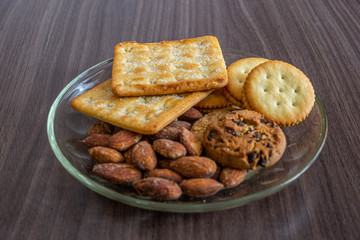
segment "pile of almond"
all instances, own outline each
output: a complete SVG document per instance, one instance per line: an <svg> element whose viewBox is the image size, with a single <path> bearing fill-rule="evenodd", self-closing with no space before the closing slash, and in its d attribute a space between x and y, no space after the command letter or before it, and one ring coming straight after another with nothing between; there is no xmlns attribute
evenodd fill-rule
<svg viewBox="0 0 360 240"><path fill-rule="evenodd" d="M159 200L172 200L180 198L184 194L191 197L204 197L216 194L220 189L238 186L244 180L247 170L223 168L213 160L205 156L202 150L202 143L199 137L190 131L192 124L204 115L193 107L176 120L154 135L143 135L115 127L99 120L91 126L88 133L89 136L81 141L89 148L88 153L96 162L92 170L94 174L115 184L131 184L138 194L150 197Z"/></svg>

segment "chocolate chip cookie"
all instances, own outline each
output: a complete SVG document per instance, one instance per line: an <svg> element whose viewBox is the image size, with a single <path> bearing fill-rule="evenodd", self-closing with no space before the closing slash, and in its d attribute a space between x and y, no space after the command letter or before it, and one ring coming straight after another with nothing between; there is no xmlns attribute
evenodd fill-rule
<svg viewBox="0 0 360 240"><path fill-rule="evenodd" d="M205 132L208 125L215 121L217 121L223 115L234 110L237 110L241 108L236 107L230 107L219 109L205 115L194 123L191 128L191 132L198 136L201 141L203 141L204 132Z"/></svg>
<svg viewBox="0 0 360 240"><path fill-rule="evenodd" d="M259 113L251 110L236 110L223 115L216 121L208 125L204 135L203 143L208 156L213 159L218 163L225 166L242 169L255 169L259 166L266 167L272 166L280 159L284 152L286 147L286 139L282 130L272 120L268 121Z"/></svg>

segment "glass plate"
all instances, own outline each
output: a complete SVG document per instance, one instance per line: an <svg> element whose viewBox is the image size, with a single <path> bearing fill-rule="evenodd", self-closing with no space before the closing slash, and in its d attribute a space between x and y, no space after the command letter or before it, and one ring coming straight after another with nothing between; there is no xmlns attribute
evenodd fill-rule
<svg viewBox="0 0 360 240"><path fill-rule="evenodd" d="M56 156L65 169L73 176L90 189L106 197L122 203L141 208L167 212L205 212L222 210L237 207L268 196L280 190L292 182L305 172L316 159L323 147L327 133L327 119L323 105L318 96L311 113L305 121L293 127L283 128L288 144L283 157L277 164L268 168L260 168L255 171L250 171L245 180L240 186L232 189L225 189L213 196L204 198L192 198L185 196L175 201L157 201L146 197L138 196L131 186L117 185L103 180L92 174L91 170L94 163L87 153L87 148L78 141L87 136L88 129L95 120L72 109L69 102L74 97L90 89L111 77L112 65L112 57L90 68L75 78L63 89L54 102L48 115L47 130L50 144ZM222 49L227 66L238 59L257 56L243 51L231 49Z"/></svg>

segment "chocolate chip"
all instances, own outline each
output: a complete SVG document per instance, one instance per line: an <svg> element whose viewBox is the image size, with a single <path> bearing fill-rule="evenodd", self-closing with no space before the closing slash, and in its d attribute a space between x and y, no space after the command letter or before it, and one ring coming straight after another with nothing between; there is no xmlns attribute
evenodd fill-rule
<svg viewBox="0 0 360 240"><path fill-rule="evenodd" d="M272 147L270 143L268 143L266 147L269 148L271 148Z"/></svg>
<svg viewBox="0 0 360 240"><path fill-rule="evenodd" d="M264 119L259 120L262 121L260 122L266 124L268 122Z"/></svg>
<svg viewBox="0 0 360 240"><path fill-rule="evenodd" d="M231 134L236 137L237 135L238 134L234 131L230 129L226 129L226 132Z"/></svg>
<svg viewBox="0 0 360 240"><path fill-rule="evenodd" d="M253 135L253 136L256 140L258 143L260 140L260 135L256 133L254 134Z"/></svg>
<svg viewBox="0 0 360 240"><path fill-rule="evenodd" d="M249 129L247 132L244 133L246 134L250 133L254 130Z"/></svg>
<svg viewBox="0 0 360 240"><path fill-rule="evenodd" d="M260 166L265 167L265 165L267 162L266 158L262 157L260 157L260 159L258 163Z"/></svg>
<svg viewBox="0 0 360 240"><path fill-rule="evenodd" d="M210 141L214 138L213 137L214 132L212 130L207 137L208 141Z"/></svg>
<svg viewBox="0 0 360 240"><path fill-rule="evenodd" d="M253 153L247 154L249 164L250 163L252 163L257 157L257 153L255 152L251 152Z"/></svg>
<svg viewBox="0 0 360 240"><path fill-rule="evenodd" d="M240 120L236 120L232 119L233 122L239 126L243 126L246 124L244 122Z"/></svg>

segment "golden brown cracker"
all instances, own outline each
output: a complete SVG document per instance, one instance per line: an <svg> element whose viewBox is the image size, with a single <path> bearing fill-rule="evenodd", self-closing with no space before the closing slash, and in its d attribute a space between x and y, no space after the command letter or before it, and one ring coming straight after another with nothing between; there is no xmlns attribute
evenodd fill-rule
<svg viewBox="0 0 360 240"><path fill-rule="evenodd" d="M269 61L259 65L252 70L248 76L244 84L244 92L250 108L263 114L265 118L274 120L279 126L290 126L301 122L308 116L315 102L315 95L313 87L310 81L304 73L292 65L281 61Z"/></svg>
<svg viewBox="0 0 360 240"><path fill-rule="evenodd" d="M246 79L246 78L253 68L262 63L263 63L270 60L263 58L251 57L253 58L247 58L241 59L233 63L227 68L228 76L228 83L226 87L225 88L234 99L242 103L243 88L243 85Z"/></svg>
<svg viewBox="0 0 360 240"><path fill-rule="evenodd" d="M232 105L232 103L228 101L228 100L223 94L221 89L218 89L216 90L204 99L195 105L196 108L203 109L210 109L228 107L226 106Z"/></svg>
<svg viewBox="0 0 360 240"><path fill-rule="evenodd" d="M109 80L78 96L71 100L71 106L76 110L82 113L109 123L115 126L125 129L144 134L154 134L188 110L194 105L209 95L212 91L197 92L191 93L177 94L158 96L124 97L122 98L115 95L111 92L110 80Z"/></svg>
<svg viewBox="0 0 360 240"><path fill-rule="evenodd" d="M174 41L165 41L157 43L146 43L126 42L117 44L114 49L114 56L111 85L112 91L119 96L131 96L160 95L208 90L216 88L221 88L227 84L227 73L225 63L220 46L216 37L212 36L202 36L204 37L193 38Z"/></svg>
<svg viewBox="0 0 360 240"><path fill-rule="evenodd" d="M228 100L229 101L233 104L242 108L244 108L244 106L243 101L239 101L232 96L226 89L225 87L223 88L221 88L223 94Z"/></svg>

